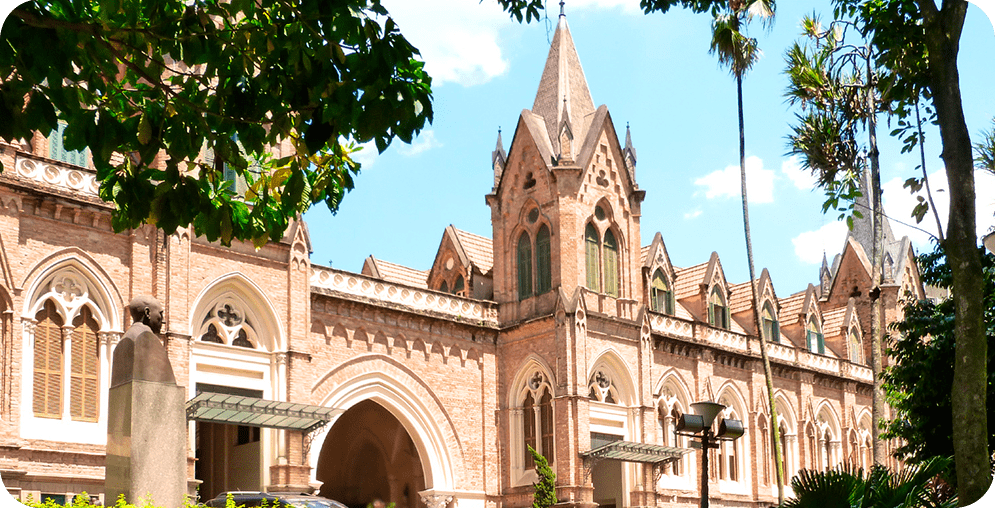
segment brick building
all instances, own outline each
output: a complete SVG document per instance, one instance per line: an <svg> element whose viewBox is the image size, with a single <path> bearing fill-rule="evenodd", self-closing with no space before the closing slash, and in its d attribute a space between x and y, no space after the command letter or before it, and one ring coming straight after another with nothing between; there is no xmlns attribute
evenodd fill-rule
<svg viewBox="0 0 995 508"><path fill-rule="evenodd" d="M193 398L216 392L239 398L235 414L252 417L247 400L290 402L279 407L296 415L331 407L330 421L312 431L235 424L231 418L205 417L189 422L189 488L207 499L224 490L313 490L355 506L379 498L409 508L529 506L535 474L526 444L544 454L554 466L560 499L579 506L690 506L699 504L700 453L694 450L665 465L607 459L588 451L616 441L641 443L659 454L689 445L673 433L676 418L693 402L710 399L726 406L722 416L742 420L745 436L710 452L710 490L715 506L761 506L777 499L768 428L779 426L788 476L802 468L824 468L846 461L867 466L870 459L870 274L868 225L860 220L837 260L824 263L816 284L780 298L766 269L756 282L763 324L759 332L753 325L750 283L727 282L718 254L690 268L672 266L661 234L641 246L640 207L646 193L636 183L636 152L627 133L622 143L606 106L594 106L567 24L561 14L533 107L523 111L507 152L500 137L491 158L495 185L487 198L494 230L490 239L447 226L432 266L425 272L369 257L358 274L311 264L308 226L297 221L282 240L257 250L249 244L223 248L181 230L168 236L151 227L114 235L108 205L99 200L86 155L62 151L59 133L0 147L5 170L0 179L0 338L0 477L13 496L68 500L76 492L103 493L109 357L129 323L125 305L137 294L151 294L165 303L164 338L177 378ZM885 320L897 319L899 294L923 294L910 244L887 231ZM770 421L756 334L768 338L779 417Z"/></svg>

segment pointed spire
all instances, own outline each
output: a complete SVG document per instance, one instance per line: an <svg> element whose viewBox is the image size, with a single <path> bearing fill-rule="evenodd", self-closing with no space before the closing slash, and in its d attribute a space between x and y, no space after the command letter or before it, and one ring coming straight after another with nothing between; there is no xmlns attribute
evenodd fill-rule
<svg viewBox="0 0 995 508"><path fill-rule="evenodd" d="M559 124L564 115L564 111L568 111L575 139L584 140L589 115L593 114L595 109L582 67L568 27L561 2L561 13L538 88L532 112L542 117L545 122L548 136L554 149L558 146Z"/></svg>
<svg viewBox="0 0 995 508"><path fill-rule="evenodd" d="M627 121L626 128L626 136L625 141L624 154L627 159L631 156L631 164L634 166L636 162L636 151L632 143L631 137L631 133L629 124Z"/></svg>
<svg viewBox="0 0 995 508"><path fill-rule="evenodd" d="M501 129L499 125L495 151L492 151L492 166L494 170L494 187L496 188L500 181L507 158L507 155L503 147L503 143L501 133Z"/></svg>
<svg viewBox="0 0 995 508"><path fill-rule="evenodd" d="M853 230L848 233L862 246L867 256L871 256L874 238L873 233L873 211L870 205L871 189L869 181L871 177L870 171L864 171L859 178L859 190L862 195L855 199L855 210L861 213L862 217L853 217ZM882 224L883 232L883 255L895 241L894 235L888 219L882 209L883 220Z"/></svg>
<svg viewBox="0 0 995 508"><path fill-rule="evenodd" d="M559 2L560 10L559 16L564 17L565 17L564 7L565 3L563 0L562 0Z"/></svg>

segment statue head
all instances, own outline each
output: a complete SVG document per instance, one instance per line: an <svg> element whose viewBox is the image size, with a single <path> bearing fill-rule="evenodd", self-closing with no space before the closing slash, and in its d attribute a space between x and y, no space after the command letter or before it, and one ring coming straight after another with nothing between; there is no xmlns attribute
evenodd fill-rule
<svg viewBox="0 0 995 508"><path fill-rule="evenodd" d="M150 296L143 295L133 298L129 305L130 310L134 323L141 322L150 328L156 334L160 333L164 316L164 310L162 304L156 299Z"/></svg>

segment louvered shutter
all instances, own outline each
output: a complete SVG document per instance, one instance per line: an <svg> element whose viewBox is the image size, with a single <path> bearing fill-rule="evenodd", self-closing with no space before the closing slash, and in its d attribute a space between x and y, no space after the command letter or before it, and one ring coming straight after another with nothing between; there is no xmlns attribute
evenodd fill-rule
<svg viewBox="0 0 995 508"><path fill-rule="evenodd" d="M526 469L534 467L534 459L528 448L529 447L536 448L536 432L534 402L532 395L528 393L524 402L522 410L524 446L524 465Z"/></svg>
<svg viewBox="0 0 995 508"><path fill-rule="evenodd" d="M33 400L33 412L36 417L53 418L61 418L63 354L62 349L62 320L56 311L54 305L49 300L36 316L37 325L35 331L34 359Z"/></svg>
<svg viewBox="0 0 995 508"><path fill-rule="evenodd" d="M604 276L605 286L605 293L611 296L619 297L619 260L618 245L614 235L610 230L605 232L604 243L604 264L605 272Z"/></svg>
<svg viewBox="0 0 995 508"><path fill-rule="evenodd" d="M79 315L74 321L74 329L71 340L71 351L70 414L73 420L86 421L97 421L99 405L99 354L98 331L99 327L88 307L84 307Z"/></svg>
<svg viewBox="0 0 995 508"><path fill-rule="evenodd" d="M538 231L536 239L536 294L543 294L551 290L551 250L550 233L548 227L544 225Z"/></svg>
<svg viewBox="0 0 995 508"><path fill-rule="evenodd" d="M596 292L600 292L600 284L599 239L597 231L592 224L588 224L585 231L585 247L586 269L586 286L590 289Z"/></svg>
<svg viewBox="0 0 995 508"><path fill-rule="evenodd" d="M542 448L541 453L551 464L555 459L554 452L555 447L554 442L553 410L552 409L551 397L548 391L545 391L540 399L540 413L541 433L542 439L541 444Z"/></svg>
<svg viewBox="0 0 995 508"><path fill-rule="evenodd" d="M531 241L527 232L523 232L520 237L517 248L518 274L518 289L519 299L523 300L532 296L532 258Z"/></svg>

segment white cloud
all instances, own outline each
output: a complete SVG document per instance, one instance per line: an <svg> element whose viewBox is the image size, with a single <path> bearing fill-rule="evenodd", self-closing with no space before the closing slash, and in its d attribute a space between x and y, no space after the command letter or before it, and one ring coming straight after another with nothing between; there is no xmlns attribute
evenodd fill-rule
<svg viewBox="0 0 995 508"><path fill-rule="evenodd" d="M441 147L442 143L437 141L433 130L423 130L412 142L410 145L402 145L398 150L400 154L407 156L415 156L432 148Z"/></svg>
<svg viewBox="0 0 995 508"><path fill-rule="evenodd" d="M774 170L763 169L763 161L757 156L746 157L747 187L749 202L754 204L767 203L773 202L773 190ZM740 167L736 166L728 166L722 170L718 170L695 180L694 184L706 187L706 199L739 197L741 190Z"/></svg>
<svg viewBox="0 0 995 508"><path fill-rule="evenodd" d="M508 63L503 56L498 42L500 29L512 26L507 14L503 12L497 2L487 1L481 3L463 0L435 0L414 2L410 0L388 0L383 3L406 38L419 49L426 64L426 71L433 77L433 85L437 86L447 82L453 82L468 86L485 83L491 79L506 72Z"/></svg>
<svg viewBox="0 0 995 508"><path fill-rule="evenodd" d="M908 235L917 247L928 247L930 235L937 235L937 224L931 209L920 224L916 224L911 214L918 201L915 195L910 194L909 190L902 187L905 180L901 178L896 178L882 184L884 209L890 218L893 231L897 239ZM977 231L979 237L989 230L995 223L995 176L979 169L975 174L976 211ZM949 196L945 171L941 169L928 175L933 198L945 233L949 210ZM919 194L926 198L925 187Z"/></svg>
<svg viewBox="0 0 995 508"><path fill-rule="evenodd" d="M800 156L794 155L782 162L781 167L781 173L794 183L795 187L802 190L811 190L815 189L817 182L817 178L808 170L802 168Z"/></svg>
<svg viewBox="0 0 995 508"><path fill-rule="evenodd" d="M570 13L584 8L609 9L616 9L625 14L641 15L642 13L638 0L570 0L566 5L566 13L569 18ZM549 2L550 15L558 13L558 3ZM554 5L557 7L557 11L553 11Z"/></svg>
<svg viewBox="0 0 995 508"><path fill-rule="evenodd" d="M684 218L689 220L695 218L699 216L703 213L702 209L698 208L698 209L693 210L684 214Z"/></svg>
<svg viewBox="0 0 995 508"><path fill-rule="evenodd" d="M841 221L834 221L823 226L817 230L804 232L792 239L796 255L802 262L810 264L820 264L826 254L830 263L835 255L840 252L848 231L846 223Z"/></svg>
<svg viewBox="0 0 995 508"><path fill-rule="evenodd" d="M360 163L363 170L370 168L379 157L379 153L374 142L370 140L370 142L359 144L360 150L352 154L353 160Z"/></svg>

